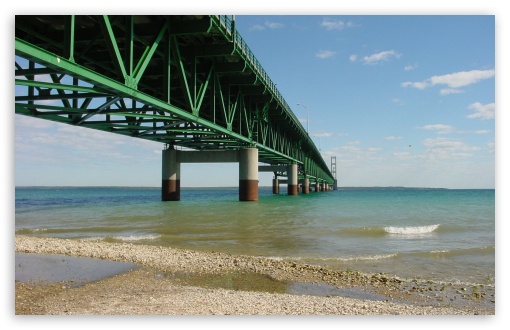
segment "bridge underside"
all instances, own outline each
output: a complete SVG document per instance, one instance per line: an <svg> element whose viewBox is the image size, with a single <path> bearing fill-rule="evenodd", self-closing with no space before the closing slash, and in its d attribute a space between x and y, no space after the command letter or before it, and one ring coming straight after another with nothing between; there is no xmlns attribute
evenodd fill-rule
<svg viewBox="0 0 510 330"><path fill-rule="evenodd" d="M297 164L300 175L333 184L333 178L319 151L235 28L235 23L226 16L35 16L16 16L15 23L15 83L15 112L19 114L160 142L171 148L186 150L236 150L246 148L258 148L258 161L272 165Z"/></svg>

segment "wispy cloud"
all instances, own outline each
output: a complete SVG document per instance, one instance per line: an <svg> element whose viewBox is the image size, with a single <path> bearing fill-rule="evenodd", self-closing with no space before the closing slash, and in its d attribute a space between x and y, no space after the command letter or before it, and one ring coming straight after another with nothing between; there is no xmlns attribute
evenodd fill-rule
<svg viewBox="0 0 510 330"><path fill-rule="evenodd" d="M332 132L320 131L316 133L313 136L317 137L322 138L330 137L334 135Z"/></svg>
<svg viewBox="0 0 510 330"><path fill-rule="evenodd" d="M356 62L357 60L357 55L355 54L353 54L349 56L349 60L352 62Z"/></svg>
<svg viewBox="0 0 510 330"><path fill-rule="evenodd" d="M282 23L276 22L272 22L266 21L263 25L259 24L258 24L251 26L250 31L262 31L268 29L279 29L284 27L284 24Z"/></svg>
<svg viewBox="0 0 510 330"><path fill-rule="evenodd" d="M423 144L427 151L429 155L433 158L445 158L456 157L454 158L463 157L461 158L472 156L471 152L479 150L481 148L468 145L461 141L454 139L440 137L423 140Z"/></svg>
<svg viewBox="0 0 510 330"><path fill-rule="evenodd" d="M383 138L388 141L400 140L403 138L399 136L390 136Z"/></svg>
<svg viewBox="0 0 510 330"><path fill-rule="evenodd" d="M251 26L249 30L252 31L261 31L266 29L266 27L262 25L258 24Z"/></svg>
<svg viewBox="0 0 510 330"><path fill-rule="evenodd" d="M342 20L339 19L335 20L328 18L324 18L320 25L330 31L335 30L342 30L347 27L354 27L355 25L354 23L350 22L346 22Z"/></svg>
<svg viewBox="0 0 510 330"><path fill-rule="evenodd" d="M336 53L335 51L327 50L320 50L314 55L317 57L321 59L323 59L333 57Z"/></svg>
<svg viewBox="0 0 510 330"><path fill-rule="evenodd" d="M79 164L85 156L89 159L96 159L100 162L107 160L132 161L134 157L132 153L125 151L128 150L160 151L161 145L155 142L141 139L133 139L120 135L84 128L16 115L16 152L20 159L25 159L28 157L43 162L53 162L54 159L59 159L64 155L68 161L74 164ZM39 146L35 150L34 145ZM35 131L34 127L39 127Z"/></svg>
<svg viewBox="0 0 510 330"><path fill-rule="evenodd" d="M284 24L276 22L265 22L265 26L266 26L270 29L276 29L283 28L284 26Z"/></svg>
<svg viewBox="0 0 510 330"><path fill-rule="evenodd" d="M453 88L445 88L440 90L440 95L458 94L463 93L464 93L464 91L459 89Z"/></svg>
<svg viewBox="0 0 510 330"><path fill-rule="evenodd" d="M406 65L404 68L405 71L410 71L414 70L419 66L416 64L412 65Z"/></svg>
<svg viewBox="0 0 510 330"><path fill-rule="evenodd" d="M485 120L494 119L495 117L495 103L492 103L484 105L483 104L479 102L475 102L469 106L469 109L473 109L476 112L468 116L468 118L479 118Z"/></svg>
<svg viewBox="0 0 510 330"><path fill-rule="evenodd" d="M418 128L420 128L426 130L430 130L435 131L439 134L446 134L451 133L454 129L455 128L449 125L439 124L434 124L432 125L426 125Z"/></svg>
<svg viewBox="0 0 510 330"><path fill-rule="evenodd" d="M384 51L367 56L364 56L362 61L364 64L373 65L383 62L389 61L396 58L400 58L401 54L397 52L394 50L386 50L388 51Z"/></svg>
<svg viewBox="0 0 510 330"><path fill-rule="evenodd" d="M495 74L495 70L473 70L471 71L465 71L448 74L437 76L433 76L423 81L415 82L406 82L402 83L402 87L411 87L422 90L437 85L444 85L449 86L440 91L441 95L446 95L454 93L459 93L463 92L457 88L470 85L479 82L479 81L492 78Z"/></svg>

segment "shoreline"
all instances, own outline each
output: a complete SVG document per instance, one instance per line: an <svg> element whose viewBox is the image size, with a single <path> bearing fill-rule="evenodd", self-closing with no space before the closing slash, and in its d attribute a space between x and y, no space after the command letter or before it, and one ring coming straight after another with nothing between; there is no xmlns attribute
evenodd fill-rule
<svg viewBox="0 0 510 330"><path fill-rule="evenodd" d="M133 263L139 266L135 269L76 287L65 283L49 284L15 283L16 314L97 315L101 314L114 315L214 315L218 314L249 315L285 315L289 314L322 315L495 315L495 302L487 304L485 299L495 299L485 289L461 288L428 282L408 281L382 274L365 274L349 270L337 272L322 267L260 257L233 255L215 252L201 252L158 246L100 242L72 239L47 238L15 235L15 252L20 253L53 254ZM284 290L271 287L274 283L296 283L331 287L358 292L366 292L368 297L376 295L387 299L374 300L353 298L334 294L319 295L313 294L289 294ZM253 290L258 281L261 287ZM459 297L466 300L459 304ZM225 286L221 281L230 283Z"/></svg>

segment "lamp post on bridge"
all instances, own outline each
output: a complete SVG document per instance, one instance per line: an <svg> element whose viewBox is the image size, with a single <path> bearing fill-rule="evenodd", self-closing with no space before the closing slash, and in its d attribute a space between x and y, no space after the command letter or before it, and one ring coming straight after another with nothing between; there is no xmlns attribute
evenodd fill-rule
<svg viewBox="0 0 510 330"><path fill-rule="evenodd" d="M299 103L296 105L301 106L307 111L307 134L309 134L309 111L307 107L304 105Z"/></svg>

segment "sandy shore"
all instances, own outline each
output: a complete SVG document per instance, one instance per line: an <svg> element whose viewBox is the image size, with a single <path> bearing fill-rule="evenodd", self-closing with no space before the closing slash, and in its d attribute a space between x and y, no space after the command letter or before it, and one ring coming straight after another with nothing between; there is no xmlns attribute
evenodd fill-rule
<svg viewBox="0 0 510 330"><path fill-rule="evenodd" d="M165 247L79 240L15 236L16 252L87 257L136 263L139 267L125 273L80 286L61 283L46 285L16 282L15 287L15 314L96 315L302 315L456 315L494 314L494 307L488 309L486 305L452 306L453 298L446 302L434 292L459 290L452 287L435 288L433 283L408 282L380 274L363 274L353 271L336 272L320 267L264 258L182 250ZM240 289L233 286L228 288L213 284L220 278L248 282L254 279L266 279L280 283L320 283L342 288L351 288L384 296L388 299L378 301L337 296L323 296L281 293L266 283L267 290L250 291L250 285L256 287L255 283L244 283L247 289ZM484 297L485 291L478 294Z"/></svg>

